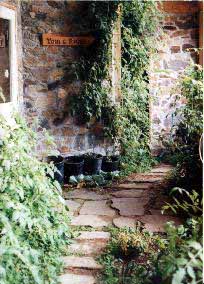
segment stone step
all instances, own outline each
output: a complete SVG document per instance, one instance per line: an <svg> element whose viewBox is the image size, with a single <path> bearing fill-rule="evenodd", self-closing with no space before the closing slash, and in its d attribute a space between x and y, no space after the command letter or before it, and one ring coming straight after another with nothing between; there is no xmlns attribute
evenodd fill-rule
<svg viewBox="0 0 204 284"><path fill-rule="evenodd" d="M96 281L94 277L95 276L90 275L86 275L82 274L83 275L77 274L67 273L65 274L60 276L60 280L61 284L95 284L96 282Z"/></svg>
<svg viewBox="0 0 204 284"><path fill-rule="evenodd" d="M92 191L89 189L80 189L82 190L75 189L75 190L64 192L63 194L66 199L73 199L90 200L107 200L109 196L104 194L104 195L96 193L97 192Z"/></svg>
<svg viewBox="0 0 204 284"><path fill-rule="evenodd" d="M178 225L182 224L182 220L180 218L172 216L160 215L142 215L144 216L126 217L119 217L114 219L113 222L116 227L121 228L129 227L130 228L136 228L136 222L138 221L143 223L144 224L144 228L148 231L154 233L164 232L165 231L164 228L166 223L172 221L178 226Z"/></svg>
<svg viewBox="0 0 204 284"><path fill-rule="evenodd" d="M77 256L66 256L61 259L63 260L65 267L65 269L70 268L76 268L92 270L98 270L102 269L102 265L101 265L98 263L96 261L93 257L89 257L85 256L81 257Z"/></svg>
<svg viewBox="0 0 204 284"><path fill-rule="evenodd" d="M145 207L149 201L149 198L114 198L113 197L111 206L116 209L120 211L119 212L121 216L139 216L144 215L145 211Z"/></svg>
<svg viewBox="0 0 204 284"><path fill-rule="evenodd" d="M102 200L98 201L85 201L83 205L80 210L80 215L93 215L108 216L112 217L116 215L116 211L109 206L107 200Z"/></svg>
<svg viewBox="0 0 204 284"><path fill-rule="evenodd" d="M144 173L140 174L141 178L143 176L149 176L158 177L162 177L167 176L169 171L167 172L154 172Z"/></svg>
<svg viewBox="0 0 204 284"><path fill-rule="evenodd" d="M92 241L90 240L103 241L108 241L110 238L110 234L109 232L97 231L79 231L80 235L75 238L77 240L88 240Z"/></svg>
<svg viewBox="0 0 204 284"><path fill-rule="evenodd" d="M140 190L145 189L149 189L151 185L150 183L133 183L133 181L131 180L126 180L126 183L119 184L117 187L119 189L136 189ZM116 188L115 186L114 189Z"/></svg>
<svg viewBox="0 0 204 284"><path fill-rule="evenodd" d="M145 196L147 191L143 190L136 189L138 190L132 189L128 189L130 190L120 190L112 192L111 195L118 198L124 197L129 198L139 198Z"/></svg>
<svg viewBox="0 0 204 284"><path fill-rule="evenodd" d="M69 247L69 252L73 254L76 254L86 256L91 256L100 254L106 247L108 242L108 240L105 240L103 241L99 239L100 240L75 240Z"/></svg>
<svg viewBox="0 0 204 284"><path fill-rule="evenodd" d="M129 182L138 183L138 187L139 185L139 183L151 183L160 182L164 180L164 177L162 176L156 176L158 177L153 176L149 176L145 174L146 175L142 175L131 177L128 179Z"/></svg>
<svg viewBox="0 0 204 284"><path fill-rule="evenodd" d="M165 166L160 166L156 167L151 170L152 173L166 173L170 172L173 168L172 166L168 165L163 165Z"/></svg>
<svg viewBox="0 0 204 284"><path fill-rule="evenodd" d="M91 227L96 228L106 227L112 225L112 217L106 216L88 215L78 215L80 216L72 217L71 220L71 225L74 226L87 226Z"/></svg>

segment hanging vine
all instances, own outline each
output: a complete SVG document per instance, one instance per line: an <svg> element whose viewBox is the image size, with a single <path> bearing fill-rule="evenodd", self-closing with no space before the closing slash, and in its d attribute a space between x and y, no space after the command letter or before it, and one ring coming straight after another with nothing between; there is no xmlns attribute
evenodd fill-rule
<svg viewBox="0 0 204 284"><path fill-rule="evenodd" d="M135 170L139 171L150 167L152 163L149 146L149 111L148 72L150 55L155 51L154 47L155 35L159 21L157 6L156 2L152 0L148 1L132 0L134 1L94 1L88 3L90 15L94 24L95 35L97 38L96 44L93 45L82 58L79 67L78 75L84 82L80 95L74 98L71 105L71 108L74 114L80 113L80 117L83 118L83 122L87 122L94 117L97 120L102 119L104 123L104 134L110 138L112 142L119 143L121 152L123 169L125 174ZM110 100L111 86L111 81L109 72L111 59L111 41L114 24L118 16L118 12L119 4L121 13L122 62L122 74L121 83L122 99L119 105L113 105Z"/></svg>

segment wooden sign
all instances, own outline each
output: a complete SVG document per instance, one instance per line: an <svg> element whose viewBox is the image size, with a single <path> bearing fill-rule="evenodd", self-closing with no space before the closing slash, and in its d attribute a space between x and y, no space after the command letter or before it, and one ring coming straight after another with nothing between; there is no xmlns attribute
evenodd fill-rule
<svg viewBox="0 0 204 284"><path fill-rule="evenodd" d="M87 46L93 43L95 39L93 37L89 36L82 36L70 37L58 35L52 34L43 34L42 38L42 42L43 46Z"/></svg>
<svg viewBox="0 0 204 284"><path fill-rule="evenodd" d="M0 35L0 48L4 48L5 46L5 36L4 35Z"/></svg>

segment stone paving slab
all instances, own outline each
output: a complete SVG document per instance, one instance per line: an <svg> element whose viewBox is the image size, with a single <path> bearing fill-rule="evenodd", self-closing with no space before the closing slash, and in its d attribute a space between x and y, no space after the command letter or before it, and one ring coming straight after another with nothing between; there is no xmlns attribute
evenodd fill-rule
<svg viewBox="0 0 204 284"><path fill-rule="evenodd" d="M68 273L60 276L60 280L61 284L95 284L96 282L94 277L90 275L80 275Z"/></svg>
<svg viewBox="0 0 204 284"><path fill-rule="evenodd" d="M138 190L140 189L134 190L136 189L132 189L128 190L121 190L114 192L111 193L111 195L115 197L120 197L118 198L122 197L133 198L138 198L143 196L145 191L143 190Z"/></svg>
<svg viewBox="0 0 204 284"><path fill-rule="evenodd" d="M172 166L158 166L160 167L156 167L151 170L152 173L166 173L170 172L173 168Z"/></svg>
<svg viewBox="0 0 204 284"><path fill-rule="evenodd" d="M98 263L96 261L93 257L87 257L71 256L67 256L62 258L63 262L64 262L65 268L79 268L95 270L102 269L102 265L101 265Z"/></svg>
<svg viewBox="0 0 204 284"><path fill-rule="evenodd" d="M121 216L135 216L144 215L145 211L145 205L148 203L149 199L147 198L113 198L112 201L112 207L118 209Z"/></svg>
<svg viewBox="0 0 204 284"><path fill-rule="evenodd" d="M124 217L119 217L114 219L113 218L113 223L116 227L120 228L124 228L126 227L131 228L135 228L136 226L136 220L134 218Z"/></svg>
<svg viewBox="0 0 204 284"><path fill-rule="evenodd" d="M103 200L107 199L108 196L100 194L98 194L94 192L87 189L88 190L84 190L80 189L82 190L76 190L65 192L64 191L64 196L68 199L74 199L91 200Z"/></svg>
<svg viewBox="0 0 204 284"><path fill-rule="evenodd" d="M162 176L163 177L159 176L161 177L157 176L157 177L154 176L142 175L143 174L135 176L129 178L128 180L132 182L141 183L153 183L160 182L164 180L164 177Z"/></svg>
<svg viewBox="0 0 204 284"><path fill-rule="evenodd" d="M99 240L97 241L85 240L87 241L76 241L69 246L69 252L73 254L78 254L86 256L91 256L100 254L105 248L107 244L108 240L104 241Z"/></svg>
<svg viewBox="0 0 204 284"><path fill-rule="evenodd" d="M75 201L71 200L65 200L65 202L69 209L70 213L76 213L80 207L81 205L81 204Z"/></svg>
<svg viewBox="0 0 204 284"><path fill-rule="evenodd" d="M103 200L101 201L85 201L80 211L80 215L93 215L108 216L113 217L115 214L116 216L116 211L110 207L107 203L107 200Z"/></svg>
<svg viewBox="0 0 204 284"><path fill-rule="evenodd" d="M80 215L76 217L73 217L71 221L71 225L76 226L89 226L95 228L102 227L106 226L106 227L111 225L112 223L112 218L108 216L104 216L90 215Z"/></svg>
<svg viewBox="0 0 204 284"><path fill-rule="evenodd" d="M182 220L180 218L171 216L161 215L143 215L145 216L140 216L136 218L139 222L140 221L145 224L145 226L144 224L146 230L152 232L164 232L164 225L167 223L165 222L174 221L175 225L179 225L182 224Z"/></svg>
<svg viewBox="0 0 204 284"><path fill-rule="evenodd" d="M144 176L161 177L164 177L168 175L168 172L150 172L148 173L144 173L140 174L141 177Z"/></svg>
<svg viewBox="0 0 204 284"><path fill-rule="evenodd" d="M108 241L110 238L110 234L109 232L97 231L91 231L93 232L85 231L79 231L80 235L75 238L77 240L95 240Z"/></svg>
<svg viewBox="0 0 204 284"><path fill-rule="evenodd" d="M145 189L149 189L151 185L152 184L146 183L129 183L129 180L127 180L127 183L123 183L118 185L117 188L122 189L139 189L137 190Z"/></svg>

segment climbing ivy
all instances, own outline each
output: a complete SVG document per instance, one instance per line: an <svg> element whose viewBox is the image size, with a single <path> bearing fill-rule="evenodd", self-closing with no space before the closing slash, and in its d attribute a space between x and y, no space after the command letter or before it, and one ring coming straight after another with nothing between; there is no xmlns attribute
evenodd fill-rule
<svg viewBox="0 0 204 284"><path fill-rule="evenodd" d="M123 167L126 173L137 170L138 171L146 169L151 166L152 162L149 146L150 143L149 138L150 137L149 132L150 125L149 118L149 101L148 78L149 63L151 54L156 53L155 44L155 33L159 25L158 22L159 20L156 1L143 1L133 0L135 1L125 2L122 7L122 19L121 23L122 27L121 31L122 43L122 80L121 84L122 96L122 100L117 110L117 118L115 122L121 147Z"/></svg>
<svg viewBox="0 0 204 284"><path fill-rule="evenodd" d="M97 41L82 57L79 67L78 75L84 82L80 95L73 98L71 104L72 114L79 114L83 122L87 122L94 118L103 122L105 135L109 137L111 141L120 145L120 149L122 156L122 166L125 174L132 171L138 171L149 168L152 163L149 146L149 132L148 77L149 61L151 53L155 52L154 46L155 36L155 32L158 26L159 19L157 9L157 5L155 1L144 1L134 0L132 1L96 1L88 3L88 9L94 24L94 29ZM113 105L110 98L111 90L110 69L111 55L111 40L114 23L118 17L119 13L121 18L122 52L122 73L121 84L122 98L119 105Z"/></svg>

